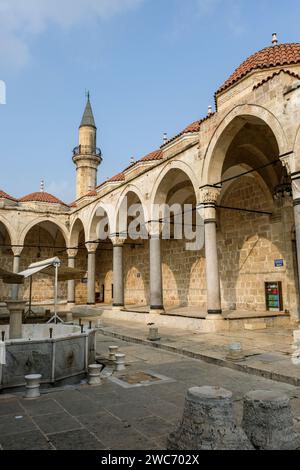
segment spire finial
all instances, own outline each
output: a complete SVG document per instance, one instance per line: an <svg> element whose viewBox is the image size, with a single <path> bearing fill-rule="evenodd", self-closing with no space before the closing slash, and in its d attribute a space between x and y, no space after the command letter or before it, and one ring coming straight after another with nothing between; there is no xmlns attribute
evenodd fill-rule
<svg viewBox="0 0 300 470"><path fill-rule="evenodd" d="M90 99L90 91L88 90L86 90L86 94L85 92L87 100L89 101Z"/></svg>

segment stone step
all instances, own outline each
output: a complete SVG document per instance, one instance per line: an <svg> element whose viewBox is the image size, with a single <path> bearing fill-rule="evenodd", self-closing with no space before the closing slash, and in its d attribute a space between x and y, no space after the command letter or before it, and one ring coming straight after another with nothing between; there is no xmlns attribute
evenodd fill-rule
<svg viewBox="0 0 300 470"><path fill-rule="evenodd" d="M244 325L244 329L252 331L259 330L267 329L267 323L263 321L256 321L258 322L245 323Z"/></svg>

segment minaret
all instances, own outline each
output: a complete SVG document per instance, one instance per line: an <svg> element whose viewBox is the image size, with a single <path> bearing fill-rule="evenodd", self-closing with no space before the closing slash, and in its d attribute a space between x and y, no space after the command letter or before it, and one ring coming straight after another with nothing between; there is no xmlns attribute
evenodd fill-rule
<svg viewBox="0 0 300 470"><path fill-rule="evenodd" d="M75 147L73 151L73 162L75 163L77 172L76 179L76 199L78 199L89 192L95 189L97 185L97 169L102 160L101 151L96 145L97 129L95 123L90 101L90 97L88 92L87 97L87 101L85 109L79 129L79 143L78 147Z"/></svg>

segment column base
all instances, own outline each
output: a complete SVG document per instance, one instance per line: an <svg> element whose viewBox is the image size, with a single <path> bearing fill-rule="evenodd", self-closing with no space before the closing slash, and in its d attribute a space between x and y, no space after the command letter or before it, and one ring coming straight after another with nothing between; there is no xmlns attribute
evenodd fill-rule
<svg viewBox="0 0 300 470"><path fill-rule="evenodd" d="M148 313L152 314L156 314L160 315L165 313L165 311L164 306L150 306L150 312Z"/></svg>
<svg viewBox="0 0 300 470"><path fill-rule="evenodd" d="M113 304L112 306L112 310L115 311L120 311L120 310L125 308L125 305L123 304Z"/></svg>

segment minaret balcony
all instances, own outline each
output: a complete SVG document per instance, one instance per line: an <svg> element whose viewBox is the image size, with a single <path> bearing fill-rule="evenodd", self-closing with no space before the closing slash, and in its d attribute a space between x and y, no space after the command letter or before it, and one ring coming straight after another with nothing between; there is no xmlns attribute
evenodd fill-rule
<svg viewBox="0 0 300 470"><path fill-rule="evenodd" d="M89 155L96 156L100 158L102 158L102 153L100 148L83 145L79 145L73 149L73 155L74 157L80 155Z"/></svg>

